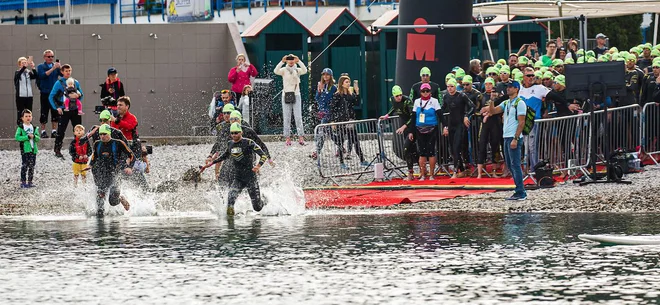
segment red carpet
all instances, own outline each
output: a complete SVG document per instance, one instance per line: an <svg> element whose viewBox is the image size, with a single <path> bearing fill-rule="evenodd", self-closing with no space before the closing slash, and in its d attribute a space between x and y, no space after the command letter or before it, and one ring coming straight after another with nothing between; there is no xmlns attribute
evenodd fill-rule
<svg viewBox="0 0 660 305"><path fill-rule="evenodd" d="M474 195L478 194L495 192L495 190L393 190L347 190L309 190L305 191L306 201L306 208L335 208L358 207L379 207L407 203L412 203L424 201L432 201L455 198L461 196Z"/></svg>

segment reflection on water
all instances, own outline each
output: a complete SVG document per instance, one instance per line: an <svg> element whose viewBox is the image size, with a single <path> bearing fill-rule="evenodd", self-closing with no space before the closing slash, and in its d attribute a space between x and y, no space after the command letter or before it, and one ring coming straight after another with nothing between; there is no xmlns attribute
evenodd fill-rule
<svg viewBox="0 0 660 305"><path fill-rule="evenodd" d="M100 220L81 218L0 218L0 265L2 269L0 284L3 304L70 303L188 304L204 302L246 304L365 304L439 302L446 303L518 303L544 301L589 303L610 300L632 304L657 301L660 279L658 247L599 247L577 241L577 233L656 234L660 231L656 215L588 214L492 214L432 212L337 214L318 212L318 214L286 217L246 217L229 220L209 216L120 218Z"/></svg>

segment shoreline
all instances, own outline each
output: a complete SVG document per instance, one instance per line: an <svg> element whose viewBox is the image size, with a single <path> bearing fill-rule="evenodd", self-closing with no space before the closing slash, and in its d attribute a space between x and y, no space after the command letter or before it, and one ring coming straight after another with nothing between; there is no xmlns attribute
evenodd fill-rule
<svg viewBox="0 0 660 305"><path fill-rule="evenodd" d="M660 169L647 165L644 172L627 175L623 178L632 181L631 186L611 183L582 186L570 182L548 189L530 190L526 201L507 201L503 199L511 195L511 191L500 191L493 193L442 200L375 208L347 208L355 210L429 210L504 213L555 213L610 212L617 213L660 212ZM58 215L84 212L84 203L94 199L93 177L88 177L87 189L73 187L73 178L70 159L62 160L55 158L52 151L44 150L40 151L35 169L35 189L19 189L20 155L17 150L0 152L0 160L4 165L0 171L5 178L0 189L0 215L5 215L12 208L21 215ZM134 194L135 199L148 201L160 211L175 211L179 212L208 211L225 200L218 198L217 184L211 181L213 170L207 170L197 188L180 180L186 170L202 164L211 148L211 143L190 145L172 145L154 146L154 154L150 156L152 172L146 176L152 189L175 180L176 186L174 192L153 193L143 197L138 190L128 189L128 195ZM314 148L313 142L308 142L306 146L285 146L283 142L266 142L276 166L264 165L259 183L267 190L270 186L276 194L283 183L300 188L324 185L324 179L319 176L316 163L308 156ZM342 183L362 184L370 181L372 177L363 177L360 182L353 179L340 179Z"/></svg>

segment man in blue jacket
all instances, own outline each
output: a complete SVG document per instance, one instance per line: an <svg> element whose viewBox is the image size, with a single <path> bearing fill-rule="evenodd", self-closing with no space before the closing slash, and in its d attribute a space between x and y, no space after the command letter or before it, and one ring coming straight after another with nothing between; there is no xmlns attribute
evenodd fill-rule
<svg viewBox="0 0 660 305"><path fill-rule="evenodd" d="M57 111L51 107L49 99L53 86L61 74L60 70L61 66L59 62L54 62L54 54L52 50L47 50L42 53L45 61L45 62L37 66L37 83L40 93L40 106L41 104L40 120L42 133L40 138L48 138L46 126L48 119L49 111L51 115L52 132L51 136L55 139L56 135L58 116Z"/></svg>
<svg viewBox="0 0 660 305"><path fill-rule="evenodd" d="M64 95L66 88L66 81L71 75L72 69L70 65L66 64L61 66L62 77L54 84L49 97L51 107L57 111L60 117L58 121L57 137L55 138L54 150L56 157L64 159L64 157L60 151L62 147L64 136L70 120L73 127L81 123L81 117L77 111L68 111L64 112ZM76 79L75 84L76 88L80 94L74 93L69 94L69 98L74 99L79 98L82 102L83 94L78 81Z"/></svg>

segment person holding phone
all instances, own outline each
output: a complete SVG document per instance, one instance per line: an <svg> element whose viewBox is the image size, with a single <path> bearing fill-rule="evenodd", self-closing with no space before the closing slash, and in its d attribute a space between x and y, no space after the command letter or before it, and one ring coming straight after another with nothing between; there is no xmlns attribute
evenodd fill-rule
<svg viewBox="0 0 660 305"><path fill-rule="evenodd" d="M280 63L274 69L275 74L282 76L283 82L282 99L283 119L284 123L283 129L283 133L286 138L286 145L291 146L291 111L294 114L299 145L305 145L303 136L304 130L302 115L302 103L300 89L300 77L308 72L306 67L297 56L290 54L283 57Z"/></svg>
<svg viewBox="0 0 660 305"><path fill-rule="evenodd" d="M33 103L32 80L37 79L37 72L35 68L34 62L31 61L24 57L20 57L17 62L18 68L15 72L14 83L16 94L17 120L17 124L21 125L21 117L24 109L32 110Z"/></svg>
<svg viewBox="0 0 660 305"><path fill-rule="evenodd" d="M55 138L57 134L56 130L57 130L59 115L56 109L51 107L49 97L54 85L62 74L60 70L61 68L59 61L54 59L54 52L51 50L45 50L43 53L44 62L37 66L37 79L36 83L40 93L40 106L41 108L39 121L41 125L41 138L48 138L46 126L49 114L50 113L52 128L51 137Z"/></svg>
<svg viewBox="0 0 660 305"><path fill-rule="evenodd" d="M231 88L235 95L237 102L242 97L245 86L251 85L251 78L258 76L258 72L254 65L247 63L245 54L238 54L236 57L237 66L231 68L228 74L228 81L232 84L232 88Z"/></svg>

